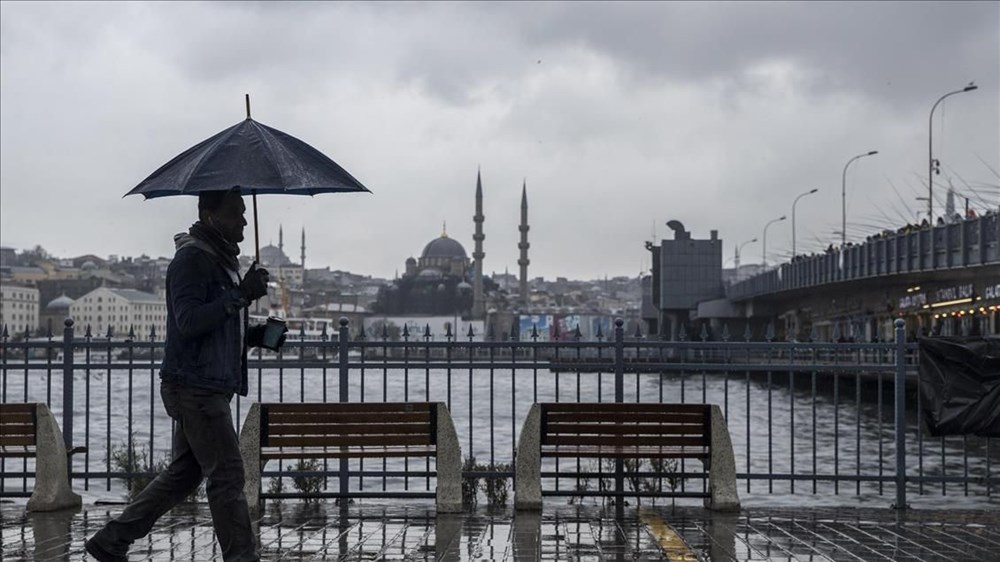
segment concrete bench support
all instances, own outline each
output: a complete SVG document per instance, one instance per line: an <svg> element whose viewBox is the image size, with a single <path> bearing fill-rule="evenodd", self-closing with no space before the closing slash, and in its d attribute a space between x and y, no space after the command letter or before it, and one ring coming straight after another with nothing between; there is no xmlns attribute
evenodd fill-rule
<svg viewBox="0 0 1000 562"><path fill-rule="evenodd" d="M72 491L68 478L68 462L63 437L55 418L45 404L39 402L36 406L36 473L34 489L27 503L27 510L38 512L53 511L81 506L81 497Z"/></svg>
<svg viewBox="0 0 1000 562"><path fill-rule="evenodd" d="M731 440L724 417L718 405L711 405L710 410L711 435L709 458L702 460L708 473L709 495L705 500L705 507L715 511L727 512L739 511L740 505L736 485L736 476L734 455ZM515 466L515 510L540 510L542 506L541 473L541 405L533 404L522 427L517 444L517 456Z"/></svg>
<svg viewBox="0 0 1000 562"><path fill-rule="evenodd" d="M435 457L437 486L435 491L436 507L439 513L455 513L463 511L461 476L462 458L456 431L447 406L441 402L432 403L436 417L435 451L431 455ZM266 459L262 463L261 446L261 404L252 404L240 433L240 448L243 459L246 478L244 492L251 509L256 510L260 507L261 475ZM338 457L351 458L351 452L348 448L344 448ZM406 456L386 452L385 457Z"/></svg>

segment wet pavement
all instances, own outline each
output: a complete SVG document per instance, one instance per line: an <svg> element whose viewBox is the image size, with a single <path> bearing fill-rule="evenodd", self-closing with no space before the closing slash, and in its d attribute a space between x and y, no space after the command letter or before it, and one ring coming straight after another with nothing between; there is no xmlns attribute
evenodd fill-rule
<svg viewBox="0 0 1000 562"><path fill-rule="evenodd" d="M352 505L343 510L331 503L313 504L287 501L269 504L266 513L258 522L263 560L600 560L721 561L794 560L813 561L902 560L981 561L1000 560L1000 513L994 511L912 509L902 513L882 508L748 508L737 514L716 514L698 507L625 507L622 517L597 505L573 506L548 501L542 513L490 512L484 509L457 515L437 515L431 505L409 503L409 507L374 504ZM90 505L81 510L27 515L23 503L0 503L0 560L84 561L83 541L109 518L121 512L123 505ZM132 546L129 560L176 561L221 561L207 504L190 504L179 507L159 521L152 534Z"/></svg>

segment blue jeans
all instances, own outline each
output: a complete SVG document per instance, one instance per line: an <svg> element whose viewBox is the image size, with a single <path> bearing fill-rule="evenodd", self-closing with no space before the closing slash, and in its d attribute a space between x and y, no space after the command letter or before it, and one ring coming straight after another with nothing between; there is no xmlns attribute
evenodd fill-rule
<svg viewBox="0 0 1000 562"><path fill-rule="evenodd" d="M161 395L166 411L177 423L173 439L171 463L130 503L119 517L112 520L93 537L93 541L110 553L124 556L132 542L147 535L160 517L195 491L203 478L207 478L206 490L215 531L225 562L259 561L244 490L245 477L238 439L231 417L230 401L233 395L201 390L165 381L161 385Z"/></svg>

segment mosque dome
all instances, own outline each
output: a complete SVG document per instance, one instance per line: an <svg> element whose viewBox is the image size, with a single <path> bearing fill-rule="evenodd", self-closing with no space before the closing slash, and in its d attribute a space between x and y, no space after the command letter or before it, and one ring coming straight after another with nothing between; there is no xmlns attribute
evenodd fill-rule
<svg viewBox="0 0 1000 562"><path fill-rule="evenodd" d="M65 295L61 295L61 296L54 299L45 306L45 309L51 311L68 310L75 300Z"/></svg>
<svg viewBox="0 0 1000 562"><path fill-rule="evenodd" d="M283 266L290 265L291 261L283 251L278 246L270 245L260 247L260 259L262 264L268 266Z"/></svg>
<svg viewBox="0 0 1000 562"><path fill-rule="evenodd" d="M467 259L467 255L463 246L456 240L449 238L444 232L440 237L433 240L426 245L421 256L423 258Z"/></svg>
<svg viewBox="0 0 1000 562"><path fill-rule="evenodd" d="M98 269L98 267L93 261L89 260L83 263L81 267L81 270L86 271L93 271Z"/></svg>

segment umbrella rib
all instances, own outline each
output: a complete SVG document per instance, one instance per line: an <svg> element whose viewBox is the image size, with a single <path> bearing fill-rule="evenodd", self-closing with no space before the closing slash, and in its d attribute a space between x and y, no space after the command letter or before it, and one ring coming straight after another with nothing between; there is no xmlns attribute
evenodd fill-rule
<svg viewBox="0 0 1000 562"><path fill-rule="evenodd" d="M187 193L186 188L190 183L190 178L196 176L207 159L210 155L214 155L215 151L206 149L201 151L196 163L192 167L191 172L184 182L180 193ZM217 135L216 142L212 143L212 149L231 138L241 123L226 130Z"/></svg>
<svg viewBox="0 0 1000 562"><path fill-rule="evenodd" d="M285 148L279 143L273 143L269 133L259 124L251 120L255 128L258 137L265 146L265 148L270 149L276 146L282 150ZM277 175L281 180L282 185L279 188L284 192L286 188L283 175L281 169L273 159L271 152L271 150L263 150L262 153ZM263 133L268 133L267 136Z"/></svg>

